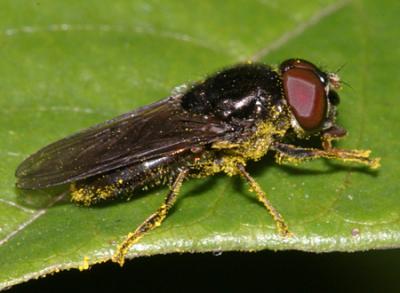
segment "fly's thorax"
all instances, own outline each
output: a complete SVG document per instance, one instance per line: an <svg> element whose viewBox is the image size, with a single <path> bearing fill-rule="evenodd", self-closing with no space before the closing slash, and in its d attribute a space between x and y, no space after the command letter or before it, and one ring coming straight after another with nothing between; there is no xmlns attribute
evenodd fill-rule
<svg viewBox="0 0 400 293"><path fill-rule="evenodd" d="M210 146L210 150L204 153L203 157L195 164L196 169L200 170L199 175L206 176L219 172L223 172L229 175L234 175L238 173L237 164L246 165L248 160L256 161L260 159L267 153L272 142L276 140L280 140L283 137L290 126L290 118L286 115L287 110L279 105L275 105L270 108L270 112L267 119L258 121L251 127L249 127L242 132L237 134L236 139L228 140L223 140L215 142Z"/></svg>
<svg viewBox="0 0 400 293"><path fill-rule="evenodd" d="M282 97L282 84L278 73L268 66L264 64L243 64L221 71L199 83L193 85L181 98L181 105L182 109L190 113L210 116L214 116L221 121L232 123L234 119L244 120L251 119L255 120L264 118L269 111L269 107Z"/></svg>

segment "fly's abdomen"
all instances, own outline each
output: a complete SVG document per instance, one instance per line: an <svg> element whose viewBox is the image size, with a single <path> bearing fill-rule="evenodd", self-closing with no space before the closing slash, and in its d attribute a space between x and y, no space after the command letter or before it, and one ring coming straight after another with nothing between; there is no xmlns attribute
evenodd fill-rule
<svg viewBox="0 0 400 293"><path fill-rule="evenodd" d="M103 174L79 181L71 184L71 195L73 201L86 206L94 204L101 201L111 199L125 195L130 196L133 192L157 186L170 184L181 166L182 168L187 162L191 162L191 157L189 153L189 156L185 156L178 161L174 156L166 156L154 159L150 159L137 164L119 169Z"/></svg>

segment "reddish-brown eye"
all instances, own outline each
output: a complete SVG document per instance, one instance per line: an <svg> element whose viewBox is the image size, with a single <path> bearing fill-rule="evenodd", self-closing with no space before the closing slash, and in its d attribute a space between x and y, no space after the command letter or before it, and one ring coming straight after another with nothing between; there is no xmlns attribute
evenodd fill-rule
<svg viewBox="0 0 400 293"><path fill-rule="evenodd" d="M317 74L305 67L301 68L294 67L283 72L283 83L287 101L297 121L304 130L309 131L314 131L320 128L326 116L327 104L324 86Z"/></svg>

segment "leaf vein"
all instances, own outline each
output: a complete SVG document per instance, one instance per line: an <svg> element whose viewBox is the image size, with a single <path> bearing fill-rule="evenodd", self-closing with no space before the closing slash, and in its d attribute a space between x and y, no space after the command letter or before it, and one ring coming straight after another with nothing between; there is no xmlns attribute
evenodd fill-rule
<svg viewBox="0 0 400 293"><path fill-rule="evenodd" d="M181 32L171 31L160 31L148 25L142 26L129 26L114 24L73 24L63 23L61 24L50 24L46 26L37 26L31 25L20 27L11 27L3 30L2 34L7 37L12 37L17 35L26 34L26 35L45 32L51 33L66 32L102 32L121 33L128 32L146 35L152 35L188 43L211 50L211 51L227 53L226 48L222 49L215 46L203 39L199 39Z"/></svg>
<svg viewBox="0 0 400 293"><path fill-rule="evenodd" d="M266 47L262 48L252 56L249 59L253 61L258 61L262 58L268 55L272 52L275 51L283 46L293 39L299 36L305 32L305 31L314 26L330 15L336 12L346 6L350 1L348 0L343 0L345 1L340 1L333 4L325 7L318 11L310 18L302 23L299 23L294 29L284 33L281 37L270 43Z"/></svg>
<svg viewBox="0 0 400 293"><path fill-rule="evenodd" d="M45 214L49 208L55 204L63 199L67 193L66 191L53 199L46 207L37 211L32 214L32 217L18 226L17 229L11 232L6 236L2 239L0 241L0 246L1 246L17 235L19 233L34 222Z"/></svg>
<svg viewBox="0 0 400 293"><path fill-rule="evenodd" d="M19 209L25 212L30 213L30 214L35 213L35 211L31 209L29 209L23 206L17 204L17 203L0 198L0 202L5 204Z"/></svg>

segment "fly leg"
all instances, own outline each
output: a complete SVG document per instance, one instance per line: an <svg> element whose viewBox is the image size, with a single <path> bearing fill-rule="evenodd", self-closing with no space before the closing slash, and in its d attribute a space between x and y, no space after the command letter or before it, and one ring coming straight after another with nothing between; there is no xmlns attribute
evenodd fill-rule
<svg viewBox="0 0 400 293"><path fill-rule="evenodd" d="M347 150L335 148L331 148L330 142L323 144L325 149L307 148L303 148L288 144L276 142L271 145L271 149L277 152L276 155L276 159L278 163L288 162L291 163L297 163L302 161L320 158L333 159L340 160L344 162L353 162L368 166L372 169L380 168L379 158L371 159L369 156L371 151L367 150Z"/></svg>
<svg viewBox="0 0 400 293"><path fill-rule="evenodd" d="M255 180L245 169L245 168L242 164L238 164L237 167L242 178L246 180L250 186L250 191L255 192L259 201L265 206L275 222L279 233L284 236L293 236L293 234L289 231L288 227L280 213L274 208L264 192L257 182Z"/></svg>
<svg viewBox="0 0 400 293"><path fill-rule="evenodd" d="M124 263L126 255L130 247L143 237L145 233L152 230L160 225L166 217L168 212L172 207L176 201L179 192L183 181L187 175L188 171L189 170L185 169L180 171L163 203L159 209L145 220L134 232L128 234L126 238L118 247L112 259L113 261L118 263L122 266Z"/></svg>

